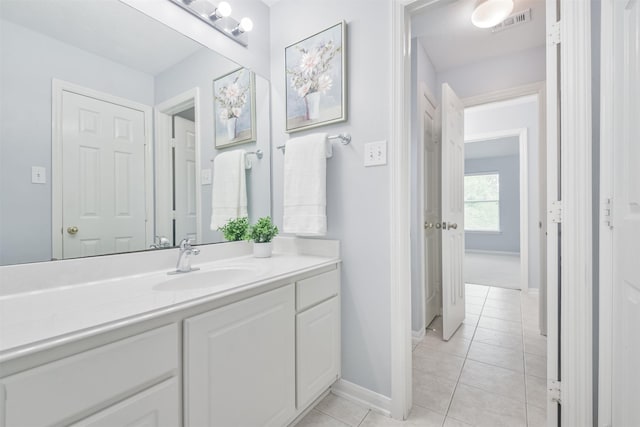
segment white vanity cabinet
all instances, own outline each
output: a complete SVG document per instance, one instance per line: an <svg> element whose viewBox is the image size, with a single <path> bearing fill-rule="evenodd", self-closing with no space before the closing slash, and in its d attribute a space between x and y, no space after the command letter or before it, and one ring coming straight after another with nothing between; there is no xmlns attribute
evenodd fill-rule
<svg viewBox="0 0 640 427"><path fill-rule="evenodd" d="M295 413L295 333L293 320L295 315L294 286L288 285L185 320L185 354L184 358L185 396L185 427L225 426L232 427L285 426Z"/></svg>
<svg viewBox="0 0 640 427"><path fill-rule="evenodd" d="M298 281L296 287L296 388L297 409L303 410L339 378L340 374L340 306L339 293L340 283L339 268L310 278Z"/></svg>
<svg viewBox="0 0 640 427"><path fill-rule="evenodd" d="M8 427L17 426L35 427L57 425L68 425L93 415L97 416L94 423L80 423L79 425L126 425L126 421L132 421L146 417L154 421L143 425L173 426L179 425L180 407L180 397L177 376L179 372L179 338L177 324L172 324L36 367L1 379L0 386L4 395L4 415L4 425ZM165 386L155 389L151 387L164 382ZM107 409L108 413L98 414ZM101 418L108 422L98 422Z"/></svg>

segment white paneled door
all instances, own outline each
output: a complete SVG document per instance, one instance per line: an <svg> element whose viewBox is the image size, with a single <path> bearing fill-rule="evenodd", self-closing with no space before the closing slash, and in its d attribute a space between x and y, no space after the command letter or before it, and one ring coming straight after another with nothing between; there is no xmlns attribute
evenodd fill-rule
<svg viewBox="0 0 640 427"><path fill-rule="evenodd" d="M425 314L425 326L429 325L435 316L439 314L440 310L441 267L440 221L441 187L441 151L436 133L435 116L436 106L424 88L420 92L420 113L422 117L420 122L420 132L424 149L423 172L424 183L423 181L424 194L423 199L424 217L424 246L423 250Z"/></svg>
<svg viewBox="0 0 640 427"><path fill-rule="evenodd" d="M174 178L175 230L176 244L184 238L188 238L195 242L199 242L197 238L197 222L198 218L196 206L196 161L195 126L194 122L174 115Z"/></svg>
<svg viewBox="0 0 640 427"><path fill-rule="evenodd" d="M442 87L442 184L441 188L442 226L442 298L443 320L443 339L448 341L465 319L465 287L463 279L464 239L464 203L463 199L464 183L464 108L462 103L450 86L445 83Z"/></svg>
<svg viewBox="0 0 640 427"><path fill-rule="evenodd" d="M146 221L144 112L67 91L62 92L62 224L62 258L68 258L138 250L144 249L146 245Z"/></svg>
<svg viewBox="0 0 640 427"><path fill-rule="evenodd" d="M616 73L614 87L614 117L613 162L613 209L612 213L613 249L613 324L612 379L612 426L640 426L640 370L638 366L640 358L640 151L640 81L640 0L613 1L615 47L616 51L614 67Z"/></svg>

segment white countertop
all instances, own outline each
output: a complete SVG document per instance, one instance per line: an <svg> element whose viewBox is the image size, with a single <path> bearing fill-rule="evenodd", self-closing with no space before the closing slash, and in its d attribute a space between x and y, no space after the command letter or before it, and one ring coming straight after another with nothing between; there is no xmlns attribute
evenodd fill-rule
<svg viewBox="0 0 640 427"><path fill-rule="evenodd" d="M178 275L166 275L171 268L147 273L82 284L0 296L0 362L152 318L178 311L182 309L218 299L280 279L284 279L339 262L337 257L284 254L275 254L270 258L259 259L252 256L235 257L199 264L195 258L192 265L202 270ZM227 274L224 280L211 279L217 270L240 269L242 278L234 279L234 273ZM200 287L192 287L193 283L207 283ZM182 282L171 284L171 280Z"/></svg>

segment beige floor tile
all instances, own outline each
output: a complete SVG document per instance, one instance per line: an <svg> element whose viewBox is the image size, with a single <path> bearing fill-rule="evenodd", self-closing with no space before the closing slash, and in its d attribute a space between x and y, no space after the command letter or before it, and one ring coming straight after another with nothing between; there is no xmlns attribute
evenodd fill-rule
<svg viewBox="0 0 640 427"><path fill-rule="evenodd" d="M346 427L347 425L333 418L314 409L301 420L296 425L296 427Z"/></svg>
<svg viewBox="0 0 640 427"><path fill-rule="evenodd" d="M486 298L484 296L466 295L465 298L465 303L467 304L480 305L480 306L484 305L485 301Z"/></svg>
<svg viewBox="0 0 640 427"><path fill-rule="evenodd" d="M323 413L339 420L348 425L357 427L368 413L368 409L353 402L335 395L333 394L329 394L314 408Z"/></svg>
<svg viewBox="0 0 640 427"><path fill-rule="evenodd" d="M473 342L469 351L468 358L473 360L508 369L514 370L520 372L524 372L524 357L522 351L508 349L506 348L478 342Z"/></svg>
<svg viewBox="0 0 640 427"><path fill-rule="evenodd" d="M542 378L546 378L547 372L546 356L542 356L526 353L524 354L525 360L525 370L526 374Z"/></svg>
<svg viewBox="0 0 640 427"><path fill-rule="evenodd" d="M487 329L491 329L499 331L517 335L522 333L522 327L521 323L508 321L502 319L498 319L491 317L487 317L483 316L479 319L478 326Z"/></svg>
<svg viewBox="0 0 640 427"><path fill-rule="evenodd" d="M547 352L547 339L543 336L539 335L537 336L525 336L524 343L524 351L527 353L533 354L541 356L545 356Z"/></svg>
<svg viewBox="0 0 640 427"><path fill-rule="evenodd" d="M443 427L472 427L471 425L455 419L450 417L447 417L444 422Z"/></svg>
<svg viewBox="0 0 640 427"><path fill-rule="evenodd" d="M480 318L480 315L466 314L463 323L464 324L475 327L477 325Z"/></svg>
<svg viewBox="0 0 640 427"><path fill-rule="evenodd" d="M419 372L414 370L412 377L413 381L413 404L440 413L445 414L449 405L456 385L455 381L448 380Z"/></svg>
<svg viewBox="0 0 640 427"><path fill-rule="evenodd" d="M443 330L442 329L443 324L443 320L442 316L436 316L431 322L428 327L430 329L435 329L439 331Z"/></svg>
<svg viewBox="0 0 640 427"><path fill-rule="evenodd" d="M468 295L481 296L486 297L489 291L490 287L488 286L476 284L467 283L465 286L465 293Z"/></svg>
<svg viewBox="0 0 640 427"><path fill-rule="evenodd" d="M521 314L519 310L510 310L499 308L485 307L482 312L482 317L491 317L510 321L515 322L521 322Z"/></svg>
<svg viewBox="0 0 640 427"><path fill-rule="evenodd" d="M535 406L539 408L546 408L546 379L528 375L526 378L526 384L527 404L531 406Z"/></svg>
<svg viewBox="0 0 640 427"><path fill-rule="evenodd" d="M471 341L455 335L448 341L444 341L438 336L430 334L427 334L423 340L418 346L414 352L419 353L433 351L438 351L448 353L462 357L466 356Z"/></svg>
<svg viewBox="0 0 640 427"><path fill-rule="evenodd" d="M487 329L478 327L473 338L474 342L478 342L495 345L516 350L523 351L523 342L521 334L512 334L494 330L492 329Z"/></svg>
<svg viewBox="0 0 640 427"><path fill-rule="evenodd" d="M514 298L505 300L501 299L487 299L485 302L485 307L489 307L494 308L512 310L521 310L521 304L520 300Z"/></svg>
<svg viewBox="0 0 640 427"><path fill-rule="evenodd" d="M383 415L371 411L360 425L362 427L441 427L445 417L442 415L433 411L414 405L407 420L403 421L399 421Z"/></svg>
<svg viewBox="0 0 640 427"><path fill-rule="evenodd" d="M465 312L469 314L479 315L482 313L483 307L482 305L478 305L470 304L467 303L465 306Z"/></svg>
<svg viewBox="0 0 640 427"><path fill-rule="evenodd" d="M524 373L510 370L471 360L466 360L459 382L468 385L476 387L502 396L520 401L525 402L525 384Z"/></svg>
<svg viewBox="0 0 640 427"><path fill-rule="evenodd" d="M520 301L519 291L508 290L497 288L492 288L487 295L487 300L502 300L514 303L514 304L518 304L521 300ZM500 292L505 291L507 292Z"/></svg>
<svg viewBox="0 0 640 427"><path fill-rule="evenodd" d="M545 409L539 408L534 406L528 405L527 408L527 415L528 427L546 427L547 423L546 422L546 418L547 414Z"/></svg>
<svg viewBox="0 0 640 427"><path fill-rule="evenodd" d="M413 369L420 372L431 375L454 381L457 381L463 366L465 358L437 351L426 351L426 350L416 354L414 352L413 359Z"/></svg>
<svg viewBox="0 0 640 427"><path fill-rule="evenodd" d="M480 389L462 384L458 384L447 416L464 422L473 426L486 427L526 427L526 411L524 402L506 398L502 396Z"/></svg>
<svg viewBox="0 0 640 427"><path fill-rule="evenodd" d="M473 338L476 328L475 326L463 323L456 331L454 335L454 337L458 336L463 338L466 339L470 340Z"/></svg>

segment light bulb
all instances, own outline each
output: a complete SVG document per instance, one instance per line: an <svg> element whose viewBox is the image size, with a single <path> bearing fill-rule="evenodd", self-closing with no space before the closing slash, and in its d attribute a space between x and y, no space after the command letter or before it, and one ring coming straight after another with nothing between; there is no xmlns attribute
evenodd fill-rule
<svg viewBox="0 0 640 427"><path fill-rule="evenodd" d="M476 27L483 28L490 28L498 24L508 17L514 8L513 0L486 0L479 3L474 10L471 17L471 21Z"/></svg>
<svg viewBox="0 0 640 427"><path fill-rule="evenodd" d="M224 1L223 1L218 4L218 5L215 10L209 17L210 19L215 21L216 20L221 19L221 18L230 16L230 15L232 11L230 4Z"/></svg>
<svg viewBox="0 0 640 427"><path fill-rule="evenodd" d="M248 32L252 31L253 27L253 23L251 19L246 17L242 18L238 27L241 32Z"/></svg>

